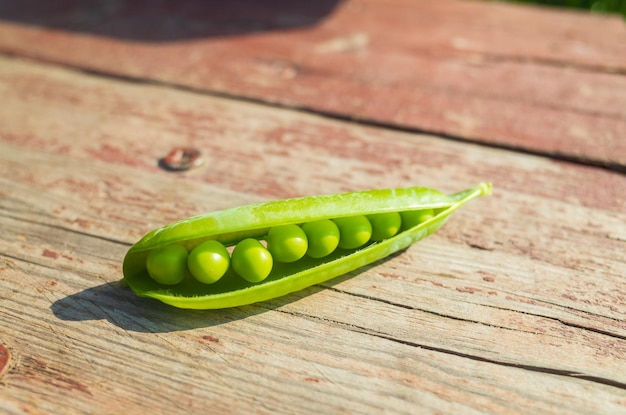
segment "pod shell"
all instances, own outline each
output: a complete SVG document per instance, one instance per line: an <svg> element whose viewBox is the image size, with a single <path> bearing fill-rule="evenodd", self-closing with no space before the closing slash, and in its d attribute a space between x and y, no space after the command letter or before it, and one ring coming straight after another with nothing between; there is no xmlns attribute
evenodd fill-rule
<svg viewBox="0 0 626 415"><path fill-rule="evenodd" d="M154 298L175 307L195 309L213 309L235 307L276 298L328 280L355 270L405 248L436 231L443 225L451 213L464 204L477 197L491 194L491 183L482 183L475 187L450 195L429 188L417 187L371 190L339 194L304 197L241 206L188 218L151 231L129 249L123 261L124 280L138 296ZM429 208L438 213L431 219L383 241L371 243L360 249L347 251L339 249L330 255L320 259L307 258L290 264L278 264L267 279L257 284L251 284L237 277L230 270L218 283L209 285L194 282L192 278L187 278L177 286L166 287L158 284L149 277L145 265L147 255L150 250L173 244L180 244L189 250L207 240L216 240L228 246L246 238L261 238L274 226L289 224L300 224L317 220L394 211L420 210Z"/></svg>

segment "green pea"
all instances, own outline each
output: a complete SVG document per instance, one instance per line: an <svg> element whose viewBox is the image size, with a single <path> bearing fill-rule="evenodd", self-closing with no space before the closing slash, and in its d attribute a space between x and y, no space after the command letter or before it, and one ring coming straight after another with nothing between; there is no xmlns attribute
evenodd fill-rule
<svg viewBox="0 0 626 415"><path fill-rule="evenodd" d="M381 241L397 234L401 227L402 222L400 214L397 212L385 212L376 214L368 215L367 218L370 222L372 227L372 232L371 239L374 241Z"/></svg>
<svg viewBox="0 0 626 415"><path fill-rule="evenodd" d="M336 224L332 221L328 219L323 219L303 224L302 229L305 233L308 240L308 249L306 253L310 258L321 258L329 255L337 248L340 237L340 233Z"/></svg>
<svg viewBox="0 0 626 415"><path fill-rule="evenodd" d="M147 257L146 266L148 273L156 282L166 285L175 285L181 282L187 274L187 260L188 252L183 246L175 244L150 251Z"/></svg>
<svg viewBox="0 0 626 415"><path fill-rule="evenodd" d="M294 262L300 259L306 254L308 246L307 236L303 230L297 225L293 224L271 227L266 240L267 242L267 248L272 255L274 260L285 263L289 263Z"/></svg>
<svg viewBox="0 0 626 415"><path fill-rule="evenodd" d="M418 210L404 211L400 212L402 223L402 229L409 229L414 227L434 217L434 213L433 209L421 209L423 210Z"/></svg>
<svg viewBox="0 0 626 415"><path fill-rule="evenodd" d="M369 241L372 234L372 226L366 217L362 215L355 216L337 218L333 220L339 229L340 234L340 238L338 246L343 249L352 249L360 247Z"/></svg>
<svg viewBox="0 0 626 415"><path fill-rule="evenodd" d="M124 282L139 296L153 298L176 307L196 309L215 309L241 306L282 296L315 285L373 263L402 250L439 229L455 211L474 199L491 194L491 184L482 183L474 187L449 195L434 189L415 187L369 190L357 192L296 198L241 206L196 216L152 230L130 248L125 256L123 266ZM235 246L230 259L230 268L217 284L194 283L188 264L186 248L199 246L208 240L215 240L227 246ZM277 263L275 267L272 255L259 241L272 229L289 224L301 224L308 241L307 256L292 263ZM379 234L376 215L384 212L400 212L403 232L390 236L392 227L386 220L383 235ZM371 237L382 240L368 244ZM344 248L339 252L333 252L338 245ZM416 226L427 220L429 226ZM203 262L192 258L191 263ZM372 216L372 224L365 216ZM172 286L183 279L187 280Z"/></svg>
<svg viewBox="0 0 626 415"><path fill-rule="evenodd" d="M196 280L206 284L214 283L221 279L228 269L230 262L230 257L228 252L224 245L217 241L209 240L192 249L187 259L187 265L189 270Z"/></svg>
<svg viewBox="0 0 626 415"><path fill-rule="evenodd" d="M253 283L263 281L271 272L273 265L273 259L270 253L258 240L251 238L247 238L238 243L232 253L231 262L233 270L240 276L246 280Z"/></svg>

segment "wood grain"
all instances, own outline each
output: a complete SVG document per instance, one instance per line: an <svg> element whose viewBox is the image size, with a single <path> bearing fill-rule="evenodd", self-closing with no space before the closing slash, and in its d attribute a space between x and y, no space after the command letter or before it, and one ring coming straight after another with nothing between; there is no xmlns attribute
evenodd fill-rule
<svg viewBox="0 0 626 415"><path fill-rule="evenodd" d="M433 2L359 0L319 2L318 6L294 6L288 2L273 0L261 8L252 1L237 1L240 7L226 8L220 3L188 1L183 8L167 0L156 5L138 1L109 3L104 1L67 1L55 8L40 2L17 6L6 3L0 5L0 52L36 58L109 74L161 82L327 114L399 128L447 135L456 138L602 165L622 172L626 167L626 97L621 91L626 90L626 27L619 16L594 15L479 1L444 0Z"/></svg>
<svg viewBox="0 0 626 415"><path fill-rule="evenodd" d="M0 84L4 105L0 106L0 280L0 342L12 355L10 366L0 378L0 410L9 413L186 413L394 413L499 413L618 413L626 411L626 284L626 177L616 172L426 135L373 127L156 85L107 78L25 60L0 57ZM416 184L456 191L485 179L494 181L495 196L476 201L456 213L442 230L399 255L325 284L270 302L228 310L206 312L178 310L136 296L119 284L121 259L131 243L152 228L186 216L250 202L301 195ZM200 148L207 159L206 167L178 174L158 169L157 160L178 144Z"/></svg>

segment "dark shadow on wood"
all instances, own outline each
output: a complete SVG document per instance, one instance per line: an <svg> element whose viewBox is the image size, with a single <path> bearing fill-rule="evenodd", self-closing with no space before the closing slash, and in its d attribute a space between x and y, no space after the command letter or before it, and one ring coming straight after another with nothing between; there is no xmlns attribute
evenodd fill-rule
<svg viewBox="0 0 626 415"><path fill-rule="evenodd" d="M134 293L125 285L116 282L101 285L84 290L56 301L51 306L51 310L57 318L67 321L80 321L105 320L125 330L137 332L158 333L181 331L214 326L242 319L268 311L301 298L301 296L289 296L273 301L267 302L261 307L254 305L234 308L214 310L193 310L181 309L170 306L153 299L136 297ZM309 288L309 294L322 289L320 288Z"/></svg>
<svg viewBox="0 0 626 415"><path fill-rule="evenodd" d="M107 283L78 292L56 301L49 307L56 317L65 321L79 321L106 320L125 330L137 332L160 333L189 330L214 326L227 323L274 310L335 285L379 265L399 253L324 283L276 299L241 307L213 310L195 310L179 309L152 299L138 297L126 286L118 282Z"/></svg>
<svg viewBox="0 0 626 415"><path fill-rule="evenodd" d="M79 0L57 1L24 0L20 1L0 0L0 20L20 24L140 42L163 42L220 36L228 36L280 30L285 30L316 25L335 9L342 0L228 0Z"/></svg>

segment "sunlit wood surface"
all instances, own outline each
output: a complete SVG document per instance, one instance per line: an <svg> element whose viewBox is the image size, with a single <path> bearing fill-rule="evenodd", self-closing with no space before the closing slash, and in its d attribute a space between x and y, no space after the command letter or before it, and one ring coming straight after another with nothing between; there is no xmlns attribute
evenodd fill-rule
<svg viewBox="0 0 626 415"><path fill-rule="evenodd" d="M281 1L179 2L69 0L57 2L0 2L0 414L176 414L181 413L344 414L618 414L626 412L626 25L619 17L473 1L361 0L302 2ZM187 312L138 297L120 284L122 258L129 247L149 230L182 218L236 205L282 198L375 188L421 185L452 193L483 181L494 183L494 196L477 200L459 210L440 231L399 254L348 275L276 300L228 310ZM157 161L178 145L202 150L205 162L200 168L178 173L161 170Z"/></svg>

